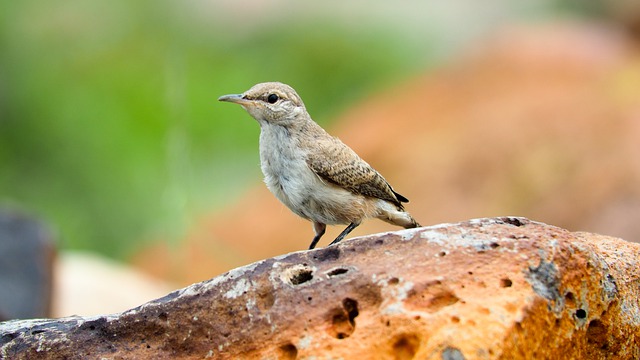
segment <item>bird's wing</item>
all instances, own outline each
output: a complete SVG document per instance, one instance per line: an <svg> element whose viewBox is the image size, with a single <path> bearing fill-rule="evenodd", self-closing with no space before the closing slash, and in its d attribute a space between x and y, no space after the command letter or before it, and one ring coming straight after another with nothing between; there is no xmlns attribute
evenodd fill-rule
<svg viewBox="0 0 640 360"><path fill-rule="evenodd" d="M311 170L324 180L346 189L354 193L386 200L402 208L401 202L409 202L406 198L395 192L386 180L379 173L363 160L352 150L337 139L333 138L329 144L317 143L309 153L307 159L307 163Z"/></svg>

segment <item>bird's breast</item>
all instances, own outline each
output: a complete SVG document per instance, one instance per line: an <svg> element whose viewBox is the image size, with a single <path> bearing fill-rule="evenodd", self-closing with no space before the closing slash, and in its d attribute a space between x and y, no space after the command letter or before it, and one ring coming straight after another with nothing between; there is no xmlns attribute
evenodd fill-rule
<svg viewBox="0 0 640 360"><path fill-rule="evenodd" d="M260 155L262 171L265 177L265 182L268 188L283 202L289 207L294 206L302 201L301 200L313 185L315 175L307 166L305 153L297 146L296 139L294 139L286 128L272 126L262 129L260 140Z"/></svg>
<svg viewBox="0 0 640 360"><path fill-rule="evenodd" d="M278 129L273 127L262 128L260 139L260 151L261 165L266 185L273 194L292 211L301 217L326 224L347 224L369 216L375 211L362 195L358 195L320 178L307 164L307 152L299 143L300 139L293 136L285 129Z"/></svg>

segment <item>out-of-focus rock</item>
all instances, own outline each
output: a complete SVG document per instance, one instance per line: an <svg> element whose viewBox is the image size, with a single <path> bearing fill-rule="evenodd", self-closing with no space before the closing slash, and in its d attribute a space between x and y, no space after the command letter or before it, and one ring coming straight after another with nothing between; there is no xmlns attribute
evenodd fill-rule
<svg viewBox="0 0 640 360"><path fill-rule="evenodd" d="M0 321L18 318L51 317L51 301L53 265L55 254L55 245L51 231L40 221L28 216L9 209L0 209Z"/></svg>
<svg viewBox="0 0 640 360"><path fill-rule="evenodd" d="M76 315L94 315L119 312L129 309L142 303L162 296L172 290L171 285L129 266L96 254L83 252L66 251L59 253L54 266L55 272L53 298L53 316L58 317Z"/></svg>
<svg viewBox="0 0 640 360"><path fill-rule="evenodd" d="M640 358L640 245L589 233L575 233L525 219L510 217L470 221L361 237L331 247L288 254L245 266L208 281L196 284L120 314L87 318L75 317L56 320L11 321L0 324L0 357L15 359L78 359L82 358L139 359L294 359L299 358L394 359L577 359Z"/></svg>
<svg viewBox="0 0 640 360"><path fill-rule="evenodd" d="M382 92L358 104L338 119L332 131L383 174L396 190L411 200L407 208L421 224L460 221L464 219L515 213L573 230L584 230L634 240L640 239L640 113L640 55L637 44L613 28L584 23L506 28L484 41L478 41L473 49L446 66ZM262 183L257 185L235 204L203 221L191 230L182 248L172 251L158 247L141 251L134 259L135 263L152 273L184 283L202 280L233 267L278 254L306 248L313 235L311 224L295 216L271 195ZM372 219L353 231L354 236L395 229L389 224ZM329 227L320 246L326 245L343 227ZM303 99L305 89L298 89Z"/></svg>

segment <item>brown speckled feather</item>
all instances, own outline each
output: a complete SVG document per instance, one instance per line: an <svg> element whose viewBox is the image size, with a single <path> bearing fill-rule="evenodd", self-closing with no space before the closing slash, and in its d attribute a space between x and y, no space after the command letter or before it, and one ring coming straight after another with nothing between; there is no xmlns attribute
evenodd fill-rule
<svg viewBox="0 0 640 360"><path fill-rule="evenodd" d="M400 209L404 208L400 202L409 202L406 198L394 191L386 180L380 174L348 147L337 138L330 137L322 139L311 148L307 161L310 168L319 176L323 179L348 190L354 193L382 199L391 202Z"/></svg>

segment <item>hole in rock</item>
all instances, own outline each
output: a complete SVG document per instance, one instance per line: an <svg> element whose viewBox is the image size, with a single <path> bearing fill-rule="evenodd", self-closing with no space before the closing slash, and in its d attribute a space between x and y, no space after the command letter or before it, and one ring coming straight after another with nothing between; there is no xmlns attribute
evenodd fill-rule
<svg viewBox="0 0 640 360"><path fill-rule="evenodd" d="M397 285L399 283L399 279L397 277L393 277L389 279L388 284L391 285Z"/></svg>
<svg viewBox="0 0 640 360"><path fill-rule="evenodd" d="M587 316L587 312L583 309L580 309L576 310L575 316L579 319L585 319Z"/></svg>
<svg viewBox="0 0 640 360"><path fill-rule="evenodd" d="M490 245L491 248L494 249L499 247L500 245L498 243L494 242L493 241Z"/></svg>
<svg viewBox="0 0 640 360"><path fill-rule="evenodd" d="M512 217L505 217L507 218L503 218L504 223L512 225L518 227L523 226L526 224L520 220L520 219Z"/></svg>
<svg viewBox="0 0 640 360"><path fill-rule="evenodd" d="M587 338L588 342L599 345L601 348L606 346L608 336L606 327L604 325L599 319L593 319L589 324L587 330Z"/></svg>
<svg viewBox="0 0 640 360"><path fill-rule="evenodd" d="M296 346L290 343L288 343L279 347L279 351L280 355L278 358L281 359L291 360L296 359L298 355L298 351Z"/></svg>
<svg viewBox="0 0 640 360"><path fill-rule="evenodd" d="M565 295L565 300L566 304L570 306L574 306L575 302L575 298L573 293L571 292L567 292Z"/></svg>
<svg viewBox="0 0 640 360"><path fill-rule="evenodd" d="M500 287L504 288L507 287L511 287L512 285L512 280L511 280L508 278L504 278L500 280Z"/></svg>
<svg viewBox="0 0 640 360"><path fill-rule="evenodd" d="M350 336L355 330L356 323L355 322L355 318L359 315L358 304L356 300L349 298L345 298L342 302L342 307L334 310L330 313L332 325L329 331L330 334L338 339L344 339Z"/></svg>
<svg viewBox="0 0 640 360"><path fill-rule="evenodd" d="M333 270L332 270L326 274L330 277L336 276L347 273L349 270L345 268L337 268Z"/></svg>
<svg viewBox="0 0 640 360"><path fill-rule="evenodd" d="M104 317L100 317L100 318L93 320L87 321L82 324L80 328L83 330L95 331L96 329L100 329L104 330L106 322L106 318Z"/></svg>
<svg viewBox="0 0 640 360"><path fill-rule="evenodd" d="M348 315L349 322L355 327L355 319L359 314L357 301L349 298L345 298L343 301L343 306Z"/></svg>
<svg viewBox="0 0 640 360"><path fill-rule="evenodd" d="M420 341L417 335L413 334L402 334L395 340L392 347L394 359L401 360L409 360L414 358L418 350L420 345Z"/></svg>
<svg viewBox="0 0 640 360"><path fill-rule="evenodd" d="M313 279L312 271L308 269L295 269L291 274L289 279L291 284L295 285L299 285L309 281Z"/></svg>
<svg viewBox="0 0 640 360"><path fill-rule="evenodd" d="M161 312L158 316L158 318L162 321L166 321L168 320L168 316L167 313L163 312Z"/></svg>

